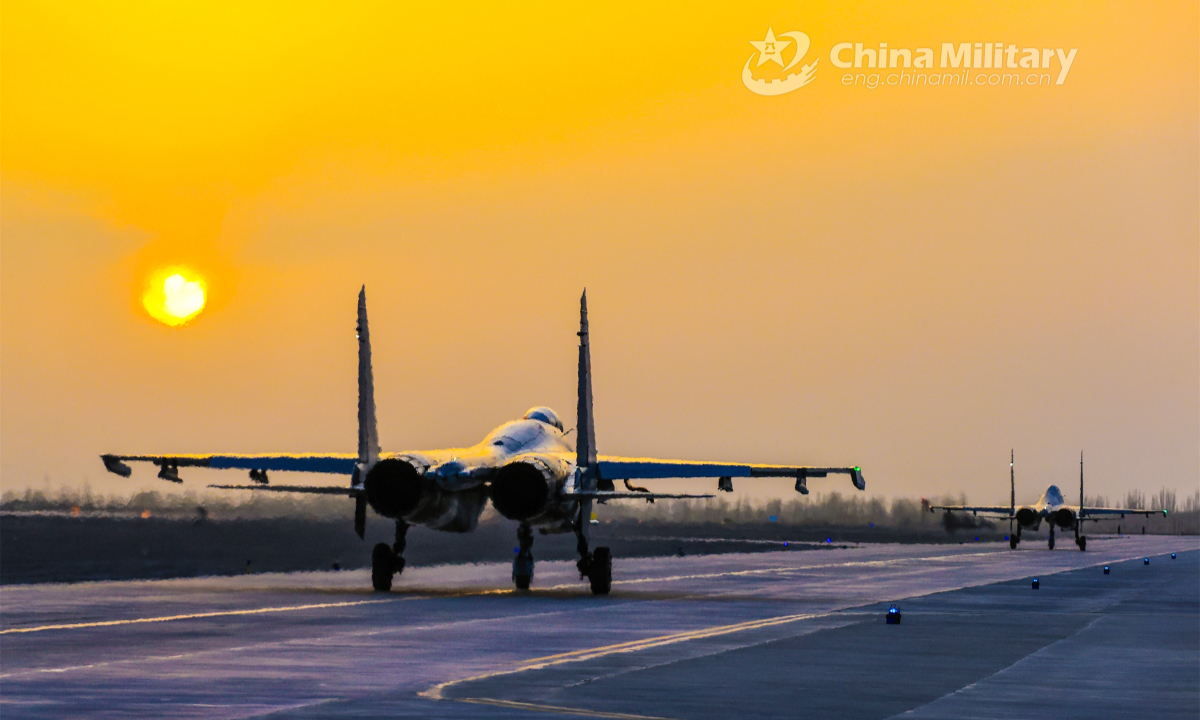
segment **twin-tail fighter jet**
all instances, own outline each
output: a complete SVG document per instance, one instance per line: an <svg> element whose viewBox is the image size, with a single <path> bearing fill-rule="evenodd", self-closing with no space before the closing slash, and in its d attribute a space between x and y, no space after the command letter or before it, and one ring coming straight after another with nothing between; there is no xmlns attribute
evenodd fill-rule
<svg viewBox="0 0 1200 720"><path fill-rule="evenodd" d="M1049 530L1048 546L1051 551L1055 546L1055 527L1074 531L1075 542L1080 551L1086 551L1086 536L1081 533L1083 521L1099 521L1113 516L1138 515L1147 516L1161 514L1166 516L1167 510L1155 510L1085 507L1083 491L1083 457L1081 452L1080 469L1080 492L1078 505L1071 505L1067 503L1061 490L1055 485L1050 485L1035 504L1020 506L1015 506L1015 481L1013 457L1010 453L1010 507L982 506L928 506L930 511L963 512L1008 520L1010 527L1009 543L1012 550L1020 543L1022 527L1036 532L1044 520ZM1015 534L1013 530L1014 520L1016 525Z"/></svg>
<svg viewBox="0 0 1200 720"><path fill-rule="evenodd" d="M505 423L472 447L382 454L378 441L370 339L364 286L358 297L358 454L304 455L102 455L107 470L129 478L131 461L151 462L159 467L158 478L180 483L179 468L188 466L248 470L252 485L213 485L214 488L345 495L355 499L355 530L363 538L368 504L378 515L395 520L395 542L376 544L372 556L372 584L377 591L390 591L394 577L403 571L407 529L413 524L457 534L474 530L489 499L499 514L518 523L519 548L511 573L517 589L529 589L534 569L532 550L535 527L543 534L574 532L579 556L577 567L595 595L608 594L612 580L612 560L609 547L590 548L588 535L593 503L627 499L712 498L713 494L658 494L630 484L631 479L718 478L718 491L732 491L733 477L795 477L795 490L807 495L807 479L838 473L849 475L856 489L866 489L860 467L817 467L705 462L597 455L592 396L592 384L586 292L581 299L578 364L578 405L573 447L558 415L548 407L533 407L521 419ZM339 474L349 476L349 487L271 485L267 473L277 471ZM624 491L614 487L617 480L623 481Z"/></svg>

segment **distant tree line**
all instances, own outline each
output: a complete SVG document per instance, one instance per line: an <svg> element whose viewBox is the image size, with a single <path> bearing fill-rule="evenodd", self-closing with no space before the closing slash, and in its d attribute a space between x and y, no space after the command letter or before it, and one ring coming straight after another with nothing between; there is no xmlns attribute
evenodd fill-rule
<svg viewBox="0 0 1200 720"><path fill-rule="evenodd" d="M921 499L849 496L836 492L759 500L740 495L704 500L660 500L652 504L634 501L612 502L596 508L604 520L674 523L753 523L774 522L790 525L872 526L903 529L920 529L943 525L948 530L988 524L967 514L949 520L941 513L929 513ZM105 515L203 520L214 519L289 517L331 520L348 517L354 506L349 498L321 495L292 495L256 492L142 492L127 496L94 494L86 484L81 488L61 488L55 493L27 488L23 493L6 491L0 499L0 512L48 512L77 515ZM1181 506L1174 491L1163 489L1147 498L1140 490L1129 491L1117 506L1138 509L1168 510L1168 518L1109 520L1095 524L1093 532L1138 532L1145 526L1148 532L1200 533L1200 490L1186 497ZM966 505L970 502L965 494L928 498L932 505ZM1085 496L1086 506L1113 507L1104 495ZM489 507L485 519L494 513Z"/></svg>

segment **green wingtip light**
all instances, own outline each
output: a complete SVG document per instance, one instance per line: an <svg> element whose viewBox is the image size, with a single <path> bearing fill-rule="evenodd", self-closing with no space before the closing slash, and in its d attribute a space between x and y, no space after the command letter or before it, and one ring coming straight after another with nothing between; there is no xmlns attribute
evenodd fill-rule
<svg viewBox="0 0 1200 720"><path fill-rule="evenodd" d="M860 472L861 470L861 468L856 466L854 469L856 472Z"/></svg>

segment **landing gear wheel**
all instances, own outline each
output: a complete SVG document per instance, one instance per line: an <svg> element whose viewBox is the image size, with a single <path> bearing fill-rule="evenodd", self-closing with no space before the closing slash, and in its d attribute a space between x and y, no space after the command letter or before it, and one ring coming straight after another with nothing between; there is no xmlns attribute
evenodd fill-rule
<svg viewBox="0 0 1200 720"><path fill-rule="evenodd" d="M1019 540L1015 535L1011 535L1009 540L1010 548L1014 550L1017 548Z"/></svg>
<svg viewBox="0 0 1200 720"><path fill-rule="evenodd" d="M512 578L517 589L522 591L529 590L534 572L534 560L531 552L527 550L519 552L514 560Z"/></svg>
<svg viewBox="0 0 1200 720"><path fill-rule="evenodd" d="M533 537L533 531L529 525L522 523L518 528L519 549L513 563L512 579L517 589L522 591L529 590L534 572L534 558L532 553Z"/></svg>
<svg viewBox="0 0 1200 720"><path fill-rule="evenodd" d="M1087 542L1086 536L1080 536L1077 542L1079 548L1081 552L1086 550L1086 540Z"/></svg>
<svg viewBox="0 0 1200 720"><path fill-rule="evenodd" d="M1048 542L1048 546L1049 550L1053 550L1055 546L1055 539L1053 535L1054 534L1050 534Z"/></svg>
<svg viewBox="0 0 1200 720"><path fill-rule="evenodd" d="M393 576L396 570L397 561L391 547L385 543L380 543L374 546L372 556L372 583L374 590L381 592L387 592L391 590Z"/></svg>
<svg viewBox="0 0 1200 720"><path fill-rule="evenodd" d="M611 589L612 577L612 561L610 549L606 547L598 547L592 555L589 576L591 592L595 595L608 595Z"/></svg>

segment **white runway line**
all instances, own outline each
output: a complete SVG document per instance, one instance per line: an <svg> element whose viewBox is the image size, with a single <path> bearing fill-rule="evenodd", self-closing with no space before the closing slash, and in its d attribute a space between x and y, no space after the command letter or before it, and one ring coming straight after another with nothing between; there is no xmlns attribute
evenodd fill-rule
<svg viewBox="0 0 1200 720"><path fill-rule="evenodd" d="M470 704L487 705L505 708L557 714L563 714L617 720L672 720L664 717L587 710L585 709L500 700L487 698L470 698L461 701Z"/></svg>
<svg viewBox="0 0 1200 720"><path fill-rule="evenodd" d="M90 628L175 621L216 617L288 612L398 602L406 598L387 599L315 604L222 611L169 616L78 623L56 624L22 628L13 628L0 631L0 635L19 633L28 633L45 631Z"/></svg>
<svg viewBox="0 0 1200 720"><path fill-rule="evenodd" d="M715 626L639 640L580 650L528 660L516 667L439 684L420 693L422 697L437 700L443 699L443 690L450 686L499 676L540 669L560 664L584 661L611 655L633 652L683 642L778 625L827 616L831 613L814 613L779 616L729 625ZM481 698L454 698L465 702Z"/></svg>

